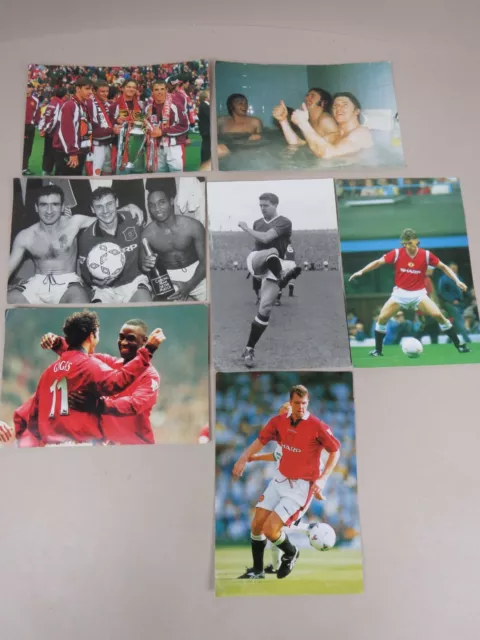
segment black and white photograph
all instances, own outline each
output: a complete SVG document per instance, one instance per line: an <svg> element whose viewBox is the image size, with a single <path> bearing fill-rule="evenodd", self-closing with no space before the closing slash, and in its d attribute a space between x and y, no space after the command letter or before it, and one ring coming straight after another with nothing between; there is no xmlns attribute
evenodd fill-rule
<svg viewBox="0 0 480 640"><path fill-rule="evenodd" d="M332 179L297 180L209 182L207 187L209 224L214 363L217 371L307 369L351 366L339 253L339 241L334 184Z"/></svg>
<svg viewBox="0 0 480 640"><path fill-rule="evenodd" d="M63 178L14 179L14 189L10 257L9 256L7 302L12 305L71 304L96 303L111 304L186 301L207 302L205 181L196 177L174 178L155 178L142 179L115 179L71 180Z"/></svg>

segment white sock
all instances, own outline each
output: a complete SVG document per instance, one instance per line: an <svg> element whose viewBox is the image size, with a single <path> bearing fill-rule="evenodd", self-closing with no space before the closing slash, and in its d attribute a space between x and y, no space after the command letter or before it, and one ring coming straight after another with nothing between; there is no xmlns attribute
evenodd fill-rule
<svg viewBox="0 0 480 640"><path fill-rule="evenodd" d="M386 333L387 329L387 327L386 325L382 325L377 322L376 321L375 330L381 333Z"/></svg>
<svg viewBox="0 0 480 640"><path fill-rule="evenodd" d="M280 566L281 562L281 557L283 553L279 548L272 544L271 547L271 551L272 563L274 570L278 570Z"/></svg>

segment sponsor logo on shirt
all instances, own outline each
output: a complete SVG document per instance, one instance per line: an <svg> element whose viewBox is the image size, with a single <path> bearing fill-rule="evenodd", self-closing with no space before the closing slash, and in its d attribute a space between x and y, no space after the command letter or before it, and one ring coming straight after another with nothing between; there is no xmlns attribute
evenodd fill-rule
<svg viewBox="0 0 480 640"><path fill-rule="evenodd" d="M135 244L128 246L123 249L124 252L129 252L133 251L138 248L138 244Z"/></svg>
<svg viewBox="0 0 480 640"><path fill-rule="evenodd" d="M422 273L422 271L421 270L411 269L400 268L400 271L403 273L408 273L417 275Z"/></svg>
<svg viewBox="0 0 480 640"><path fill-rule="evenodd" d="M294 447L291 446L286 444L282 444L281 447L293 453L301 453L302 450L298 448Z"/></svg>

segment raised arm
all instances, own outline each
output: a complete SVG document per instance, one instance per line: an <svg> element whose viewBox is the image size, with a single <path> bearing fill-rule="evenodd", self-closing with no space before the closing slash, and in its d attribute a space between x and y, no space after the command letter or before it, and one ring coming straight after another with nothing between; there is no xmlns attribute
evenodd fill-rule
<svg viewBox="0 0 480 640"><path fill-rule="evenodd" d="M276 106L273 110L273 116L278 122L281 128L285 138L287 144L293 146L297 146L306 144L294 131L288 119L288 111L286 106L283 100L281 100L279 105Z"/></svg>
<svg viewBox="0 0 480 640"><path fill-rule="evenodd" d="M262 243L268 243L277 238L278 234L276 230L272 228L265 232L257 231L253 230L248 227L247 223L243 222L239 222L238 226L256 240Z"/></svg>
<svg viewBox="0 0 480 640"><path fill-rule="evenodd" d="M383 257L369 263L365 267L358 271L352 274L349 279L349 282L356 278L363 276L364 274L377 269L385 264L385 258Z"/></svg>
<svg viewBox="0 0 480 640"><path fill-rule="evenodd" d="M26 237L25 236L25 231L21 231L16 237L13 244L10 255L8 267L8 279L10 279L13 274L18 268L21 264L24 259L27 250L25 244Z"/></svg>

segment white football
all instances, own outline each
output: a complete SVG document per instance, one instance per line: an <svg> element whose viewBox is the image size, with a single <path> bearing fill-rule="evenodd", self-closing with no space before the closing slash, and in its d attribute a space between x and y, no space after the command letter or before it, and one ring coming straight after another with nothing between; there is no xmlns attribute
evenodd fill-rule
<svg viewBox="0 0 480 640"><path fill-rule="evenodd" d="M317 550L323 551L330 549L335 545L336 539L336 534L333 528L329 525L325 523L315 523L308 529L308 536L311 546Z"/></svg>
<svg viewBox="0 0 480 640"><path fill-rule="evenodd" d="M125 265L125 255L121 248L115 243L108 242L99 244L92 248L87 257L87 267L91 275L98 280L106 280L111 278L115 278L121 274Z"/></svg>
<svg viewBox="0 0 480 640"><path fill-rule="evenodd" d="M403 352L407 357L412 358L417 358L421 355L423 351L423 347L422 343L418 340L411 337L406 337L401 342L401 347Z"/></svg>

